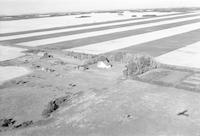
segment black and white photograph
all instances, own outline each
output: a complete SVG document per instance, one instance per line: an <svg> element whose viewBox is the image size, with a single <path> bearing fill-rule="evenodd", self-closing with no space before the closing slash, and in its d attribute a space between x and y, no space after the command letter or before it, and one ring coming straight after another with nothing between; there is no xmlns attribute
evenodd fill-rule
<svg viewBox="0 0 200 136"><path fill-rule="evenodd" d="M195 0L0 0L0 136L200 136L200 0Z"/></svg>

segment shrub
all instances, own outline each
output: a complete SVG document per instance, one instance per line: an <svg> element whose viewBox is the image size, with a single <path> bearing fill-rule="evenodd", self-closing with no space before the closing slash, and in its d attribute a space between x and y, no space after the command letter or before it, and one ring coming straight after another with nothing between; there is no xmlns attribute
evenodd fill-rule
<svg viewBox="0 0 200 136"><path fill-rule="evenodd" d="M14 128L25 128L30 126L33 125L33 121L24 121L26 122L22 122L21 124L14 126Z"/></svg>
<svg viewBox="0 0 200 136"><path fill-rule="evenodd" d="M97 63L97 59L95 58L89 58L91 59L87 59L83 61L83 65L88 65L86 66L92 65L96 63Z"/></svg>
<svg viewBox="0 0 200 136"><path fill-rule="evenodd" d="M136 55L131 58L129 58L130 60L129 59L126 65L126 69L123 72L124 75L127 76L134 76L142 74L152 69L154 69L158 67L158 63L150 56L146 55Z"/></svg>
<svg viewBox="0 0 200 136"><path fill-rule="evenodd" d="M65 104L67 104L71 102L72 98L72 94L69 94L69 95L62 97L60 97L56 99L49 102L46 108L46 109L43 110L42 115L44 117L48 117L61 106Z"/></svg>
<svg viewBox="0 0 200 136"><path fill-rule="evenodd" d="M123 56L127 53L123 52L118 52L116 53L115 53L113 57L114 57L113 60L113 61L118 62L123 62Z"/></svg>
<svg viewBox="0 0 200 136"><path fill-rule="evenodd" d="M95 64L99 61L105 61L109 62L109 59L107 57L103 56L94 56L96 57L91 57L83 61L83 65L81 66L86 66L89 67L87 66Z"/></svg>
<svg viewBox="0 0 200 136"><path fill-rule="evenodd" d="M126 64L129 59L133 57L134 56L130 53L121 51L119 52L113 53L110 55L108 55L109 60L116 62L125 63Z"/></svg>
<svg viewBox="0 0 200 136"><path fill-rule="evenodd" d="M131 61L134 55L130 53L127 53L123 55L123 60L121 61L125 64L126 64L130 61Z"/></svg>
<svg viewBox="0 0 200 136"><path fill-rule="evenodd" d="M73 58L76 59L82 60L89 59L96 57L97 55L86 54L84 53L79 53L70 51L66 51L68 52L65 52L65 55Z"/></svg>
<svg viewBox="0 0 200 136"><path fill-rule="evenodd" d="M19 124L15 122L17 122L17 121L11 118L8 119L6 118L2 119L0 119L0 132L3 131L11 130L12 129L23 128L28 127L32 125L33 125L33 121L26 121Z"/></svg>
<svg viewBox="0 0 200 136"><path fill-rule="evenodd" d="M0 119L0 127L10 127L14 125L16 121L11 118L12 119Z"/></svg>
<svg viewBox="0 0 200 136"><path fill-rule="evenodd" d="M23 52L25 53L38 54L40 52L45 52L45 50L41 49L30 49Z"/></svg>

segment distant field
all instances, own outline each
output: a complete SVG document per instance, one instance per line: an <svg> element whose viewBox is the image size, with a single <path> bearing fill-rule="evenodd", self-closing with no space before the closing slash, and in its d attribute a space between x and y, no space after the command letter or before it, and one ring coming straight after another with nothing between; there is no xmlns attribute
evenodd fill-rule
<svg viewBox="0 0 200 136"><path fill-rule="evenodd" d="M1 24L1 29L0 34L7 33L19 32L26 31L36 30L37 31L44 31L41 29L59 29L59 27L72 27L70 26L79 27L75 25L81 25L85 24L88 25L92 25L95 23L106 23L119 21L122 22L128 20L132 20L138 18L145 17L149 18L148 15L154 15L154 17L162 15L176 14L180 12L154 12L150 11L146 12L136 12L124 11L123 13L119 13L122 15L120 15L117 13L111 13L107 12L103 13L95 13L79 14L75 14L67 16L61 16L49 17L46 15L42 18L36 18L24 19L8 21L2 21Z"/></svg>
<svg viewBox="0 0 200 136"><path fill-rule="evenodd" d="M37 14L33 14L17 15L0 15L0 21L17 20L27 19L38 18L51 17L64 16L77 15L81 15L95 13L123 13L124 11L137 12L186 12L196 10L199 8L175 8L171 9L169 8L165 9L159 8L161 9L157 8L159 9L144 9L136 10L138 9L134 10L123 10L101 11L95 11L79 12L69 12L53 13L49 13Z"/></svg>
<svg viewBox="0 0 200 136"><path fill-rule="evenodd" d="M4 45L10 45L23 48L41 48L56 49L65 51L69 51L92 54L103 54L115 52L125 51L133 53L145 53L157 57L185 46L194 44L200 40L200 14L198 10L192 9L177 9L169 10L159 9L149 10L143 10L111 11L87 13L72 13L67 15L63 13L58 16L55 14L50 14L36 15L42 18L26 19L7 21L1 21L0 39L0 43ZM181 63L181 65L187 65L189 64ZM54 15L57 17L48 17ZM162 59L164 64L166 60Z"/></svg>

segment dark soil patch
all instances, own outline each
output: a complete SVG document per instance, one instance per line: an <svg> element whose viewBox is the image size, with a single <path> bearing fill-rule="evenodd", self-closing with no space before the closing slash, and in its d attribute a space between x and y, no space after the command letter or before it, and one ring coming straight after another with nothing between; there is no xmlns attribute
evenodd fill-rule
<svg viewBox="0 0 200 136"><path fill-rule="evenodd" d="M149 17L147 18L153 17L157 17L157 15L151 14L147 15L143 15L143 17Z"/></svg>
<svg viewBox="0 0 200 136"><path fill-rule="evenodd" d="M23 128L33 125L33 121L26 121L18 125L15 125L14 128Z"/></svg>
<svg viewBox="0 0 200 136"><path fill-rule="evenodd" d="M92 16L78 16L80 17L75 17L78 18L88 18Z"/></svg>
<svg viewBox="0 0 200 136"><path fill-rule="evenodd" d="M18 85L23 85L29 82L30 81L25 81L21 80L15 83Z"/></svg>
<svg viewBox="0 0 200 136"><path fill-rule="evenodd" d="M26 53L36 54L40 52L45 52L45 50L39 49L30 49L23 52Z"/></svg>
<svg viewBox="0 0 200 136"><path fill-rule="evenodd" d="M21 123L17 123L17 121L12 118L6 119L7 118L3 119L0 119L0 132L14 129L25 128L33 125L34 124L33 121L26 121Z"/></svg>
<svg viewBox="0 0 200 136"><path fill-rule="evenodd" d="M0 122L0 127L4 128L13 126L16 122L16 121L11 118L12 119L1 119Z"/></svg>
<svg viewBox="0 0 200 136"><path fill-rule="evenodd" d="M72 103L73 99L80 95L80 93L72 94L74 93L69 93L65 96L64 96L57 98L54 100L50 101L47 105L46 109L43 110L42 115L42 116L46 118L51 116L52 113L56 111L62 106L66 105L70 105Z"/></svg>

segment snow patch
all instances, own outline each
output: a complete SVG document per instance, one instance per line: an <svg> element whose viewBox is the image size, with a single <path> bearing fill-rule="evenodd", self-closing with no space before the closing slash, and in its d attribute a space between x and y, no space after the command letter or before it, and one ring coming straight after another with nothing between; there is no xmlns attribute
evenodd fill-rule
<svg viewBox="0 0 200 136"><path fill-rule="evenodd" d="M0 65L0 84L1 84L6 81L22 76L26 75L27 74L31 73L32 72L28 69L24 67L11 66L1 67Z"/></svg>
<svg viewBox="0 0 200 136"><path fill-rule="evenodd" d="M102 68L107 69L113 67L111 65L105 62L101 61L100 60L97 64L98 69L99 68Z"/></svg>
<svg viewBox="0 0 200 136"><path fill-rule="evenodd" d="M180 66L194 68L198 68L199 70L200 66L200 42L197 42L193 44L187 46L173 51L162 55L156 58L157 61L165 64L177 66Z"/></svg>
<svg viewBox="0 0 200 136"><path fill-rule="evenodd" d="M4 61L16 58L24 55L25 54L21 52L27 50L25 49L20 48L5 46L1 46L0 44L0 61Z"/></svg>

